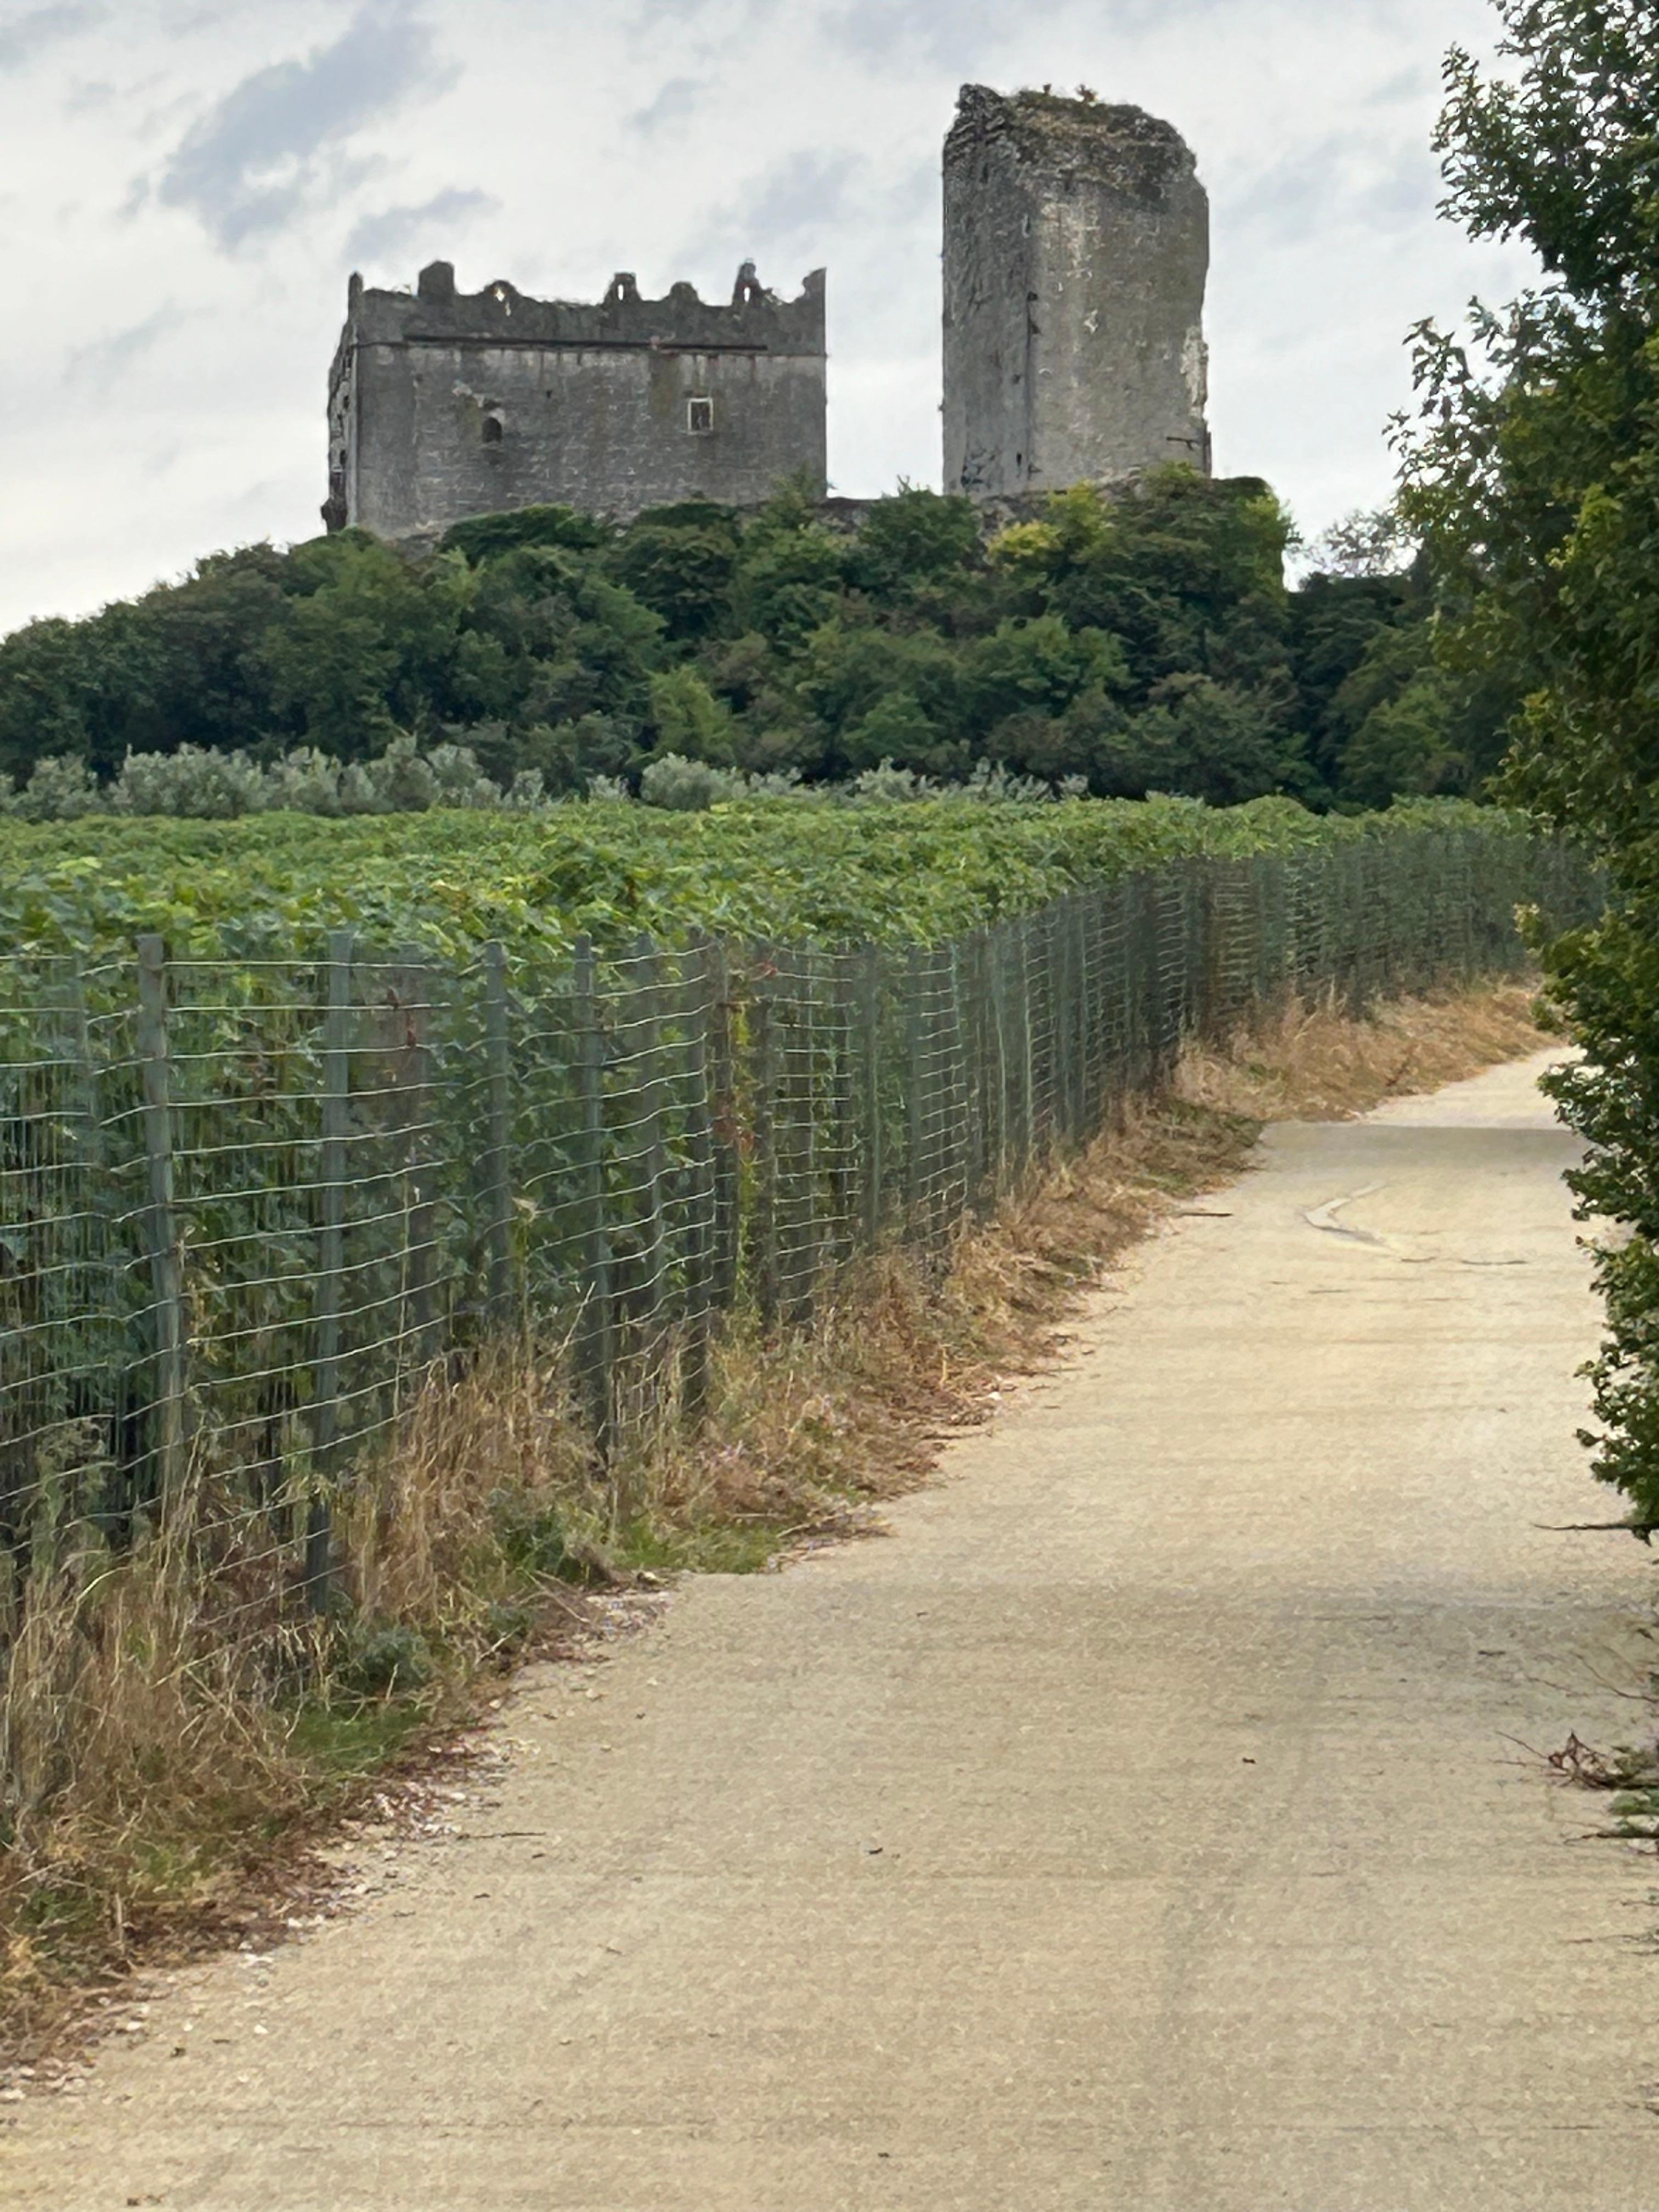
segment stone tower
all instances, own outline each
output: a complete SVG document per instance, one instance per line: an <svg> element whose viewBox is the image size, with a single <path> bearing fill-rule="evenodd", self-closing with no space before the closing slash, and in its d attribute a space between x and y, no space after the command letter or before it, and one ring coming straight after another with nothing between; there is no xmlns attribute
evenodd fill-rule
<svg viewBox="0 0 1659 2212"><path fill-rule="evenodd" d="M1173 127L1135 108L1028 91L1009 96L973 85L963 88L944 153L944 488L988 499L1115 478L1172 459L1210 469L1202 312L1208 259L1208 204L1190 151Z"/></svg>
<svg viewBox="0 0 1659 2212"><path fill-rule="evenodd" d="M798 300L783 301L761 286L750 263L740 269L731 302L704 302L690 283L676 283L661 301L641 298L632 274L617 274L598 304L536 301L500 280L470 295L458 291L452 265L437 261L422 271L416 292L368 289L354 275L329 386L329 495L321 513L329 529L359 526L390 539L419 539L473 515L550 502L627 519L646 507L699 495L738 506L765 500L782 477L804 471L822 495L827 453L824 272L812 272Z"/></svg>

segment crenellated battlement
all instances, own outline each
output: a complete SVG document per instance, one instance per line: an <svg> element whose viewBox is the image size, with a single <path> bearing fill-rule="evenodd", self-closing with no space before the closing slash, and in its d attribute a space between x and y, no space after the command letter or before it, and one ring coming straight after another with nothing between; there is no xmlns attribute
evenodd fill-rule
<svg viewBox="0 0 1659 2212"><path fill-rule="evenodd" d="M358 343L524 345L823 355L825 343L825 271L809 273L797 299L785 300L760 283L752 261L740 265L729 302L705 301L690 283L678 283L659 300L641 296L633 272L617 272L597 303L538 300L500 278L472 294L458 290L453 264L437 260L421 271L416 292L367 289L353 278L345 337Z"/></svg>

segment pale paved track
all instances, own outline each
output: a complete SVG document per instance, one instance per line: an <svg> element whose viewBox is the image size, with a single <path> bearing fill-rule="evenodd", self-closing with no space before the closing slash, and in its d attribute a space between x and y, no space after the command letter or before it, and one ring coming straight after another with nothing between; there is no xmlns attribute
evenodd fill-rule
<svg viewBox="0 0 1659 2212"><path fill-rule="evenodd" d="M1085 1355L948 1459L949 1480L896 1512L896 1540L840 1550L778 1577L701 1582L606 1670L601 1701L538 1675L511 1722L528 1743L480 1840L408 1850L408 1886L280 1956L266 1978L225 1961L156 2010L151 2034L106 2057L78 2112L59 2099L21 2106L0 2201L84 2212L137 2203L223 2212L1650 2212L1659 2204L1659 1960L1646 1948L1655 1869L1617 1844L1568 1844L1604 1808L1547 1788L1503 1739L1612 1735L1634 1717L1592 1674L1635 1666L1624 1626L1652 1587L1647 1556L1621 1537L1544 1535L1528 1524L1609 1515L1571 1441L1594 1318L1558 1175L1570 1152L1529 1091L1532 1070L1509 1070L1361 1125L1279 1130L1260 1172L1157 1243L1080 1331ZM1304 1214L1376 1184L1326 1222Z"/></svg>

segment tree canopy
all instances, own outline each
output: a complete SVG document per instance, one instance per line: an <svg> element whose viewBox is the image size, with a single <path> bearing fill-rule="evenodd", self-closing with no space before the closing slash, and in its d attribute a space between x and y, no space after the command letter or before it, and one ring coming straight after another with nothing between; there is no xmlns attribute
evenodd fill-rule
<svg viewBox="0 0 1659 2212"><path fill-rule="evenodd" d="M278 551L264 544L209 556L186 578L80 621L40 621L0 641L0 776L19 785L50 760L43 790L110 784L129 757L240 751L259 763L323 753L345 767L380 759L392 744L465 745L501 789L536 775L548 793L582 791L598 776L633 781L667 755L747 772L836 782L882 765L948 782L993 765L1110 797L1166 791L1224 804L1282 792L1317 805L1376 805L1394 796L1476 791L1493 764L1505 702L1442 668L1429 652L1430 588L1422 570L1388 571L1386 532L1352 531L1334 557L1340 569L1287 591L1282 573L1291 525L1267 486L1251 478L1213 482L1172 465L1108 498L1086 487L1054 495L1034 517L988 534L969 501L907 488L841 520L790 485L752 513L690 500L616 526L556 507L467 520L420 560L354 531Z"/></svg>

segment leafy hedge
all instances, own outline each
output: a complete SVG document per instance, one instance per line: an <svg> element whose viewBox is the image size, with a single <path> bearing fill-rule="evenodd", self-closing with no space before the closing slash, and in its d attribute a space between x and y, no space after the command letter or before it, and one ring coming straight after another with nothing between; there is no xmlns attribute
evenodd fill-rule
<svg viewBox="0 0 1659 2212"><path fill-rule="evenodd" d="M646 928L672 942L696 928L752 937L937 941L1002 915L1030 909L1066 889L1182 855L1285 853L1433 823L1504 838L1517 833L1516 818L1462 801L1423 801L1373 817L1318 816L1283 798L1218 811L1183 799L983 805L956 798L853 808L797 798L754 800L676 814L609 800L524 817L449 810L331 822L280 813L221 823L105 817L40 825L0 818L0 945L12 951L125 956L138 931L161 931L180 957L294 949L333 927L356 927L382 943L418 939L441 951L494 939L558 947L582 931L609 940Z"/></svg>

